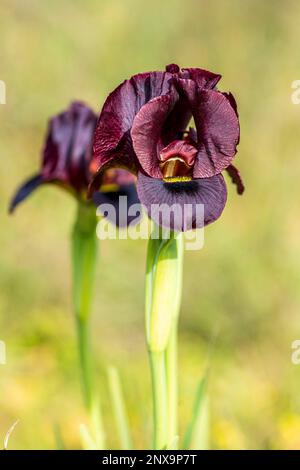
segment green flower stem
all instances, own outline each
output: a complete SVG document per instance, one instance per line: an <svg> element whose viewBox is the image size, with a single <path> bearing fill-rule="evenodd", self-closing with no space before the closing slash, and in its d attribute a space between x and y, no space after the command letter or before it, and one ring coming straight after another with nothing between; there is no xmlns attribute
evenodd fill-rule
<svg viewBox="0 0 300 470"><path fill-rule="evenodd" d="M153 447L158 450L167 449L168 422L168 403L166 375L166 371L165 356L164 352L153 352L149 350L150 365L151 369L152 385L153 410L154 428Z"/></svg>
<svg viewBox="0 0 300 470"><path fill-rule="evenodd" d="M180 310L182 293L183 262L184 246L182 233L176 238L177 246L177 251L176 280L176 284L174 304L172 325L168 344L166 352L166 364L167 378L168 400L168 447L174 448L177 441L178 429L178 367L177 363L178 345L178 322Z"/></svg>
<svg viewBox="0 0 300 470"><path fill-rule="evenodd" d="M79 355L80 365L82 377L82 384L85 403L88 410L91 411L93 393L92 376L91 357L91 353L89 347L89 334L88 327L89 329L88 321L77 317L77 331L78 339Z"/></svg>
<svg viewBox="0 0 300 470"><path fill-rule="evenodd" d="M145 307L146 317L146 333L151 369L153 400L154 428L154 449L167 449L177 437L177 325L181 294L182 272L182 234L178 235L171 233L169 239L150 239L148 246L146 274L146 303Z"/></svg>
<svg viewBox="0 0 300 470"><path fill-rule="evenodd" d="M73 299L77 329L79 356L83 390L85 402L93 430L93 434L97 444L103 448L103 436L99 402L94 391L93 375L89 333L89 323L97 253L97 246L96 227L97 221L95 208L92 204L80 202L79 201L77 215L73 230L72 239L73 282Z"/></svg>
<svg viewBox="0 0 300 470"><path fill-rule="evenodd" d="M178 323L174 318L174 323L173 323L168 346L166 352L166 371L167 379L168 407L168 447L173 449L177 446L175 444L177 440L178 430L178 377L177 354L177 343Z"/></svg>

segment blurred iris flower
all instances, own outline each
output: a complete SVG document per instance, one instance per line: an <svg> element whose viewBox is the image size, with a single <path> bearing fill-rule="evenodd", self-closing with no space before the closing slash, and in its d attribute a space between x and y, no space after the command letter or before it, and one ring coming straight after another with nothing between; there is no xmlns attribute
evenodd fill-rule
<svg viewBox="0 0 300 470"><path fill-rule="evenodd" d="M11 212L36 189L43 184L54 184L65 189L75 196L81 202L88 202L87 195L87 189L93 173L91 164L92 156L93 137L97 122L97 116L92 109L81 102L75 100L66 110L55 116L50 120L43 153L41 171L29 179L18 189L11 202L9 208ZM135 184L136 177L123 169L110 169L105 173L101 190L101 194L94 194L95 203L108 202L117 207L119 195L126 195L132 203L138 202Z"/></svg>
<svg viewBox="0 0 300 470"><path fill-rule="evenodd" d="M150 216L158 223L163 225L151 209L155 205L164 203L168 205L179 204L184 213L187 204L193 209L186 214L185 222L171 218L169 228L178 231L201 227L215 221L222 214L227 198L227 188L221 171L227 170L240 195L245 189L239 172L231 163L237 151L240 132L236 102L231 93L223 93L217 90L216 86L221 76L199 68L190 68L180 69L176 64L169 64L164 72L151 72L138 74L125 81L110 94L103 107L95 133L93 166L96 172L90 187L91 194L104 184L107 169L116 167L125 168L137 176L137 189L140 200ZM204 219L197 219L195 208L197 204L204 204ZM195 129L187 127L193 117Z"/></svg>
<svg viewBox="0 0 300 470"><path fill-rule="evenodd" d="M89 184L93 175L92 153L94 133L97 123L97 115L87 106L83 102L74 101L66 110L55 116L50 120L44 148L41 168L40 172L29 179L19 188L11 201L9 208L11 212L37 188L42 185L50 183L63 188L75 196L77 203L77 213L71 237L72 258L73 294L74 311L77 328L79 358L84 397L89 419L89 424L87 430L95 448L103 449L105 445L105 434L103 429L101 407L99 393L94 383L94 372L90 339L89 323L97 257L97 245L96 228L97 224L96 209L93 202L87 196ZM127 196L130 204L138 202L134 175L122 169L108 169L103 176L101 191L94 194L94 202L98 204L104 203L114 206L116 217L111 221L118 225L126 225L131 222L130 216L118 218L119 195Z"/></svg>

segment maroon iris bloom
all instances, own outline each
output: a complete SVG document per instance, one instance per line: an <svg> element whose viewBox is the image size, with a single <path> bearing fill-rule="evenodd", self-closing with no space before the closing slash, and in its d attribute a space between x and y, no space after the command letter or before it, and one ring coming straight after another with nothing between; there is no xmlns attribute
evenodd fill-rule
<svg viewBox="0 0 300 470"><path fill-rule="evenodd" d="M10 212L13 212L17 205L30 195L32 191L41 185L51 183L62 187L70 192L81 201L87 201L87 189L93 175L91 164L93 139L98 117L89 107L77 101L72 103L67 110L57 115L50 120L43 153L41 171L25 182L17 191L10 204ZM134 202L138 202L135 186L135 176L121 169L111 169L104 174L102 191L107 193L106 200L117 206L117 194L127 194Z"/></svg>
<svg viewBox="0 0 300 470"><path fill-rule="evenodd" d="M218 91L215 87L222 76L204 70L195 68L181 69L175 64L168 65L165 72L151 72L136 75L125 81L109 95L102 110L96 129L94 147L94 164L96 174L91 185L90 193L102 185L104 171L111 167L123 167L137 175L137 189L141 203L145 206L149 216L159 223L152 209L153 205L162 204L180 204L184 213L186 203L193 209L186 215L185 224L175 218L170 222L170 228L183 231L189 228L197 228L215 221L221 214L226 203L227 191L224 179L221 172L227 170L236 186L239 194L243 193L244 187L238 171L231 163L236 153L240 133L236 102L231 94ZM197 220L195 208L197 204L204 204L204 220ZM189 122L193 118L196 129L188 128Z"/></svg>

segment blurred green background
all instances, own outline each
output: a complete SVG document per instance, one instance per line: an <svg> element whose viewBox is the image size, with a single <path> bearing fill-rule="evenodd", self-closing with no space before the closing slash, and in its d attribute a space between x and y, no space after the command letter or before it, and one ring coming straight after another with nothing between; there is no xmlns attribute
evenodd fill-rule
<svg viewBox="0 0 300 470"><path fill-rule="evenodd" d="M202 0L88 0L43 1L39 0L2 0L0 7L0 77L7 85L7 105L0 105L0 153L1 157L0 212L0 337L7 345L7 365L0 365L0 441L13 421L21 419L9 443L10 448L48 449L56 446L54 428L59 426L67 448L79 448L78 426L85 418L78 381L74 323L71 308L69 237L75 213L75 203L69 195L53 187L45 187L38 191L10 218L7 214L8 201L17 184L37 170L48 117L60 111L74 98L82 99L99 111L107 94L124 79L140 71L162 69L169 63L205 68L224 75L219 88L234 92L238 102L241 122L241 141L236 161L244 177L247 192L240 198L230 185L228 203L221 219L205 230L205 246L200 252L186 252L180 332L180 426L182 434L189 419L198 378L203 374L212 338L216 336L212 358L209 389L211 447L230 449L300 449L300 367L291 363L291 342L300 337L299 150L300 107L291 103L291 82L300 78L299 30L300 6L299 1L221 0L210 2ZM112 364L120 370L136 447L149 447L151 432L151 407L150 384L144 336L143 294L146 241L103 241L100 248L93 318L93 345L97 359L97 384L101 392L110 447L118 447L107 387L106 366Z"/></svg>

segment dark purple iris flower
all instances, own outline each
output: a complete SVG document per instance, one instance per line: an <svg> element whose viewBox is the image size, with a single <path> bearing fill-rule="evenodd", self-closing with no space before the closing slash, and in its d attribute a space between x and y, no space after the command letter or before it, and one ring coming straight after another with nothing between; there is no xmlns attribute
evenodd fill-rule
<svg viewBox="0 0 300 470"><path fill-rule="evenodd" d="M175 63L167 66L165 72L151 72L136 75L125 81L109 95L102 109L95 133L93 165L97 170L90 188L90 194L101 186L106 168L118 167L125 168L137 176L137 189L140 200L149 214L158 224L165 225L152 208L158 204L179 205L185 215L184 220L173 217L169 224L170 229L182 231L203 226L215 221L222 214L227 198L227 191L225 182L221 172L226 169L235 185L239 194L243 194L244 188L239 172L231 163L236 153L240 133L238 116L236 103L231 93L222 93L215 88L221 76L198 68L180 69ZM197 218L196 204L204 204L204 220ZM193 117L195 129L187 127ZM185 211L186 204L190 210Z"/></svg>
<svg viewBox="0 0 300 470"><path fill-rule="evenodd" d="M55 116L50 120L44 148L41 171L25 182L17 191L10 204L9 211L13 212L17 205L30 195L33 190L44 184L52 183L66 189L81 201L87 201L87 190L93 174L91 163L93 139L98 117L88 106L81 102L76 101L71 104L67 110ZM135 184L136 177L123 169L109 169L104 175L102 190L102 198L105 193L105 201L112 203L117 209L119 193L127 195L132 202L138 202ZM98 202L101 195L95 193L94 198Z"/></svg>

